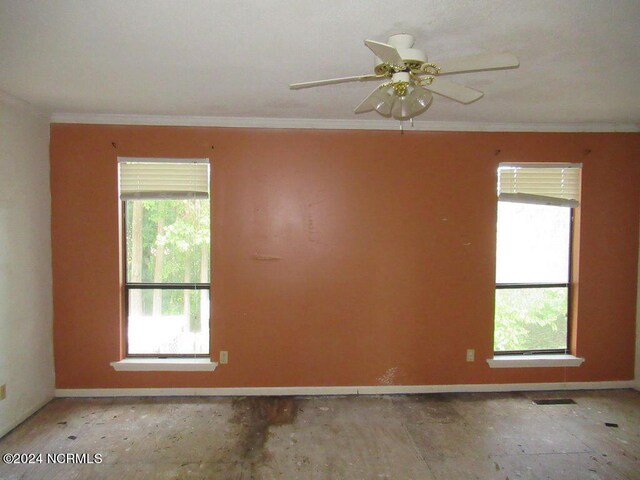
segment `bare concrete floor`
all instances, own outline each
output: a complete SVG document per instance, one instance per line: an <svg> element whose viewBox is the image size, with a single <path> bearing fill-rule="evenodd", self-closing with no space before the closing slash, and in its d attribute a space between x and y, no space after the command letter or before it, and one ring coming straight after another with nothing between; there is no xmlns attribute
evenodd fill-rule
<svg viewBox="0 0 640 480"><path fill-rule="evenodd" d="M0 464L0 479L191 479L375 479L514 480L519 479L588 480L640 479L640 392L629 390L609 391L543 392L492 394L450 394L372 397L311 397L56 399L0 441L0 453L42 454L42 463L12 465ZM59 453L87 454L85 460L96 460L95 454L101 454L101 464L52 464L53 459L71 461ZM572 398L576 405L536 405L531 400L543 398Z"/></svg>

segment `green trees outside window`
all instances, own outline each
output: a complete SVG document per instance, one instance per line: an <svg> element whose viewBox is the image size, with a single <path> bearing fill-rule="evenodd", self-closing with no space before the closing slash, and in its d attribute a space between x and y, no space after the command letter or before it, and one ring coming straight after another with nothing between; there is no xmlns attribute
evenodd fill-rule
<svg viewBox="0 0 640 480"><path fill-rule="evenodd" d="M562 206L498 202L497 257L494 338L494 350L499 353L522 351L567 351L567 345L570 274L571 208Z"/></svg>
<svg viewBox="0 0 640 480"><path fill-rule="evenodd" d="M208 199L156 199L152 200L125 200L126 270L128 289L128 354L208 354L209 318L209 289L196 289L193 284L210 284L210 203ZM140 283L157 285L163 288L135 288Z"/></svg>

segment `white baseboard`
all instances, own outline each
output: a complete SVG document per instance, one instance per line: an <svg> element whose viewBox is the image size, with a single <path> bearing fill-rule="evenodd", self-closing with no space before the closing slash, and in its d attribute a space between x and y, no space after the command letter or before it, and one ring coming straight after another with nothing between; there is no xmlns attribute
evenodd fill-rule
<svg viewBox="0 0 640 480"><path fill-rule="evenodd" d="M48 398L48 399L32 408L16 419L11 423L0 430L0 438L4 437L8 433L17 427L42 408L50 402L54 398Z"/></svg>
<svg viewBox="0 0 640 480"><path fill-rule="evenodd" d="M567 382L545 383L501 384L430 385L348 386L313 387L268 387L206 388L108 388L86 389L56 389L55 397L116 397L167 396L298 396L331 395L367 395L400 394L447 393L496 392L523 391L620 389L637 388L636 381L606 381L602 382Z"/></svg>

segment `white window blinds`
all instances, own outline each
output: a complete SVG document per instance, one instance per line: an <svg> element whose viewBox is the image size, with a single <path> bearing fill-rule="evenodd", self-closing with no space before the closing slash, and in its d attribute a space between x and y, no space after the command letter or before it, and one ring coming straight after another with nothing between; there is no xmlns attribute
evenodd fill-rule
<svg viewBox="0 0 640 480"><path fill-rule="evenodd" d="M580 182L581 164L500 164L498 170L498 197L499 201L573 207L579 206L580 192Z"/></svg>
<svg viewBox="0 0 640 480"><path fill-rule="evenodd" d="M175 199L208 198L209 194L209 159L191 159L149 158L119 157L119 192L121 200L144 199Z"/></svg>

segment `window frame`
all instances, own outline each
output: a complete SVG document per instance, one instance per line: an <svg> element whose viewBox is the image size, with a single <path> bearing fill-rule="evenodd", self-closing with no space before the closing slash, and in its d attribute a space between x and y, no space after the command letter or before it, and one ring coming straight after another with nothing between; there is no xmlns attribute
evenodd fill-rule
<svg viewBox="0 0 640 480"><path fill-rule="evenodd" d="M565 283L561 282L557 283L545 283L541 282L531 283L495 283L495 291L500 289L539 288L567 288L566 336L565 343L565 348L557 349L538 349L516 350L495 350L495 327L496 321L494 305L494 315L493 319L494 325L494 356L509 355L545 355L552 354L563 355L570 354L572 333L571 327L572 323L573 275L573 266L574 262L573 251L574 249L575 207L566 206L570 209L569 233L568 272L568 281ZM499 199L496 203L496 213L499 202ZM497 224L497 214L496 216L496 226ZM496 265L497 263L497 254L496 256Z"/></svg>
<svg viewBox="0 0 640 480"><path fill-rule="evenodd" d="M210 309L208 318L209 326L208 353L152 354L129 353L129 292L132 288L144 290L146 289L205 290L209 291L209 303L211 300L211 277L209 283L196 282L184 283L164 283L142 282L128 282L127 255L127 227L126 204L127 200L119 200L121 213L122 223L121 227L122 257L123 286L122 291L124 297L123 301L124 307L123 336L124 358L155 358L159 359L180 358L210 358L211 354L211 321L212 317ZM209 246L209 259L211 259L211 245ZM209 193L209 202L211 197ZM138 199L139 202L144 199Z"/></svg>

